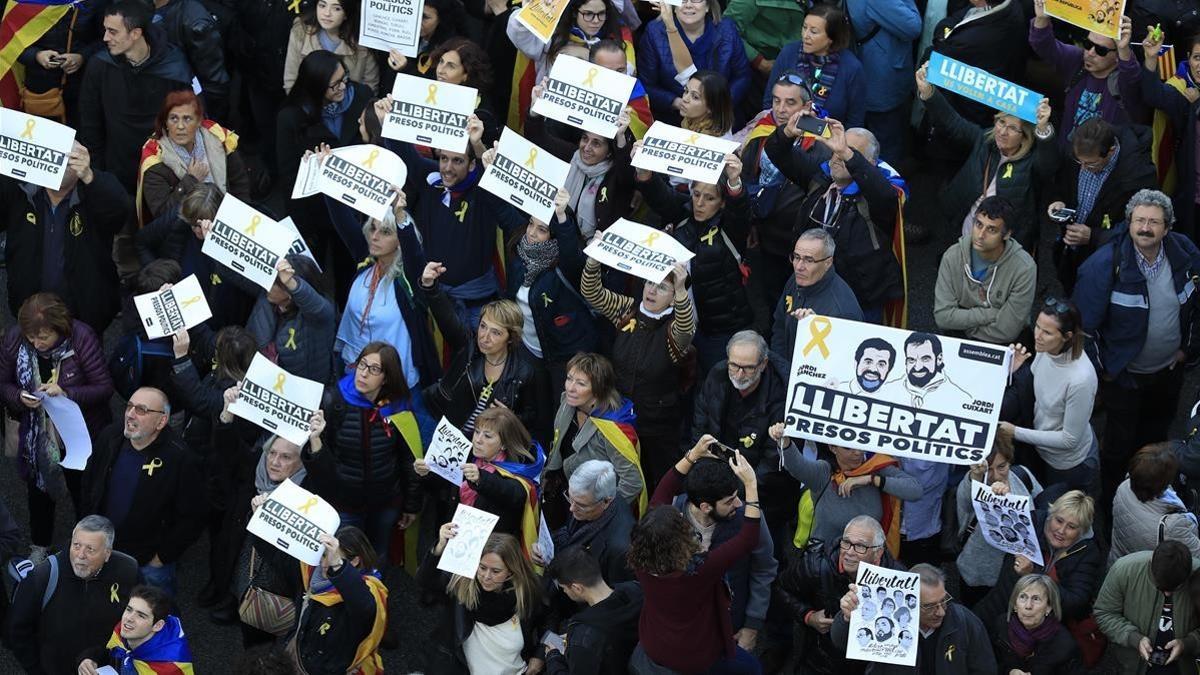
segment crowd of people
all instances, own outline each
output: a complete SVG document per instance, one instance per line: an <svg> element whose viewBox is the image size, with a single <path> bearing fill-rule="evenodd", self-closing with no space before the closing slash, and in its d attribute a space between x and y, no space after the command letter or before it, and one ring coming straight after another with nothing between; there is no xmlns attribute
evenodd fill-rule
<svg viewBox="0 0 1200 675"><path fill-rule="evenodd" d="M884 673L1041 675L1109 667L1144 675L1196 672L1200 643L1200 437L1171 437L1188 370L1200 359L1196 283L1200 275L1200 10L1194 3L1129 0L1112 36L1053 18L1055 0L569 0L548 42L517 17L532 0L424 0L416 57L360 45L360 0L9 0L0 32L0 102L75 128L64 181L56 190L0 176L9 308L16 319L0 340L5 453L25 485L28 522L18 523L0 503L0 547L16 586L4 616L4 643L29 674L193 672L179 605L196 603L213 622L240 626L244 654L228 651L233 673L378 674L405 618L387 611L405 573L436 620L409 671L498 674ZM941 334L1010 348L1012 367L986 461L966 466L790 438L783 422L801 322L814 315L905 329L909 304L932 308L932 320L897 350L884 340L859 347L854 391L874 392L896 368L931 392L944 385ZM385 214L369 219L322 194L291 198L303 162L358 143L391 149L408 167ZM919 574L919 587L897 611L918 624L898 637L918 652L913 668L846 658L862 563ZM555 59L564 53L637 79L613 139L534 113ZM398 73L476 89L465 152L432 149L382 135ZM201 251L227 194L296 227L310 251L281 256L268 291ZM570 164L548 223L529 216L479 185L506 127ZM231 413L256 355L325 388L302 445ZM321 563L309 566L245 529L285 480L335 507L342 525L321 537ZM691 182L631 166L654 120L737 143L715 183ZM584 249L622 217L659 228L693 254L656 284L604 265ZM1044 94L1029 120L934 86L928 60L937 53ZM1029 499L1042 559L1002 552L986 540L972 510L971 483ZM165 338L149 339L132 298L196 277L213 317ZM460 504L498 516L472 577L440 570ZM434 427L443 418L472 442L457 487L425 462ZM78 406L93 451L82 459L60 434L45 403L61 396ZM177 562L206 534L208 581L196 598L178 594ZM949 244L935 270L909 264L906 246ZM77 522L68 540L53 528L64 510ZM930 204L931 217L913 218L912 199Z"/></svg>

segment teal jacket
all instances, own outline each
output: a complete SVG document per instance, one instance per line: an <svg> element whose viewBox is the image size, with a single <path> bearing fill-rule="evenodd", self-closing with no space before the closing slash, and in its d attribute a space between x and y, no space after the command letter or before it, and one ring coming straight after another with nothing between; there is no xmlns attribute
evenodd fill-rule
<svg viewBox="0 0 1200 675"><path fill-rule="evenodd" d="M760 59L775 60L783 46L799 38L808 6L812 4L806 0L730 0L723 15L734 20L740 32L747 56L753 68L757 68Z"/></svg>

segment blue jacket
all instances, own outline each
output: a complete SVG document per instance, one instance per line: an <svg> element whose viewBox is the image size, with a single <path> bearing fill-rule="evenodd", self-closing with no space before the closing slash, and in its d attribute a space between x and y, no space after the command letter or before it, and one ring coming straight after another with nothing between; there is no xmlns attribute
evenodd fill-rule
<svg viewBox="0 0 1200 675"><path fill-rule="evenodd" d="M647 90L655 118L677 123L680 115L672 106L673 99L682 96L683 88L675 79L677 73L671 55L664 22L660 19L647 23L637 51L638 76ZM736 23L732 19L724 18L716 26L710 22L698 42L711 41L711 47L703 52L698 52L681 30L680 34L688 48L698 70L714 70L724 75L729 83L734 109L746 95L751 79L750 67Z"/></svg>
<svg viewBox="0 0 1200 675"><path fill-rule="evenodd" d="M1146 339L1149 308L1147 283L1135 259L1138 254L1126 230L1098 249L1080 267L1074 298L1082 316L1083 329L1087 337L1087 351L1099 373L1119 378L1125 375L1125 367L1142 349ZM1180 303L1181 348L1188 354L1188 363L1194 361L1196 355L1194 299L1196 279L1200 272L1200 250L1189 238L1174 232L1169 232L1163 242Z"/></svg>
<svg viewBox="0 0 1200 675"><path fill-rule="evenodd" d="M913 0L847 0L846 4L856 40L861 40L878 28L873 37L860 45L856 51L862 65L865 77L871 84L866 93L866 110L870 112L885 112L911 100L913 84L913 42L921 36L922 20Z"/></svg>
<svg viewBox="0 0 1200 675"><path fill-rule="evenodd" d="M578 229L573 216L569 215L564 223L554 218L550 226L560 248L557 265L543 271L534 279L529 291L529 303L544 361L566 361L579 352L590 352L596 349L596 328L590 308L579 293L578 286L584 262L584 258L578 239ZM509 253L506 297L515 301L524 279L527 266L515 250Z"/></svg>
<svg viewBox="0 0 1200 675"><path fill-rule="evenodd" d="M867 81L862 62L848 49L840 51L837 76L824 105L826 116L839 120L847 129L865 126L865 119L867 92ZM796 68L802 48L802 41L796 41L785 46L781 51L773 66L768 82L775 82L785 73ZM762 105L763 109L771 109L771 86L764 93ZM872 85L877 86L878 82L872 81Z"/></svg>

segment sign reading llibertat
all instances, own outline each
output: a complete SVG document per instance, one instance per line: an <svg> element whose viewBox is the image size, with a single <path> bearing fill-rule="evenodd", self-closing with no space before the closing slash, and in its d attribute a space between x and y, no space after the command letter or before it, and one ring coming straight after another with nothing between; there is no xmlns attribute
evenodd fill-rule
<svg viewBox="0 0 1200 675"><path fill-rule="evenodd" d="M919 619L919 597L920 589L919 574L888 569L860 562L856 581L859 598L858 606L850 615L846 657L852 659L914 667L916 662Z"/></svg>
<svg viewBox="0 0 1200 675"><path fill-rule="evenodd" d="M232 269L250 281L266 290L270 290L277 275L276 266L280 257L287 255L295 235L277 222L241 201L231 194L226 193L213 220L211 229L204 240L201 252L223 265Z"/></svg>
<svg viewBox="0 0 1200 675"><path fill-rule="evenodd" d="M325 546L318 540L321 534L333 534L339 528L340 518L335 508L323 499L285 479L267 498L263 505L255 510L245 529L296 559L313 566L319 565Z"/></svg>
<svg viewBox="0 0 1200 675"><path fill-rule="evenodd" d="M601 263L656 283L661 283L672 270L677 263L685 263L694 257L693 253L665 232L621 218L589 243L585 250L585 254Z"/></svg>
<svg viewBox="0 0 1200 675"><path fill-rule="evenodd" d="M1028 496L1008 494L998 495L986 484L972 480L971 491L972 504L977 521L977 527L990 545L1006 553L1023 556L1030 560L1037 561L1043 560L1037 533L1032 520L1031 500Z"/></svg>
<svg viewBox="0 0 1200 675"><path fill-rule="evenodd" d="M738 144L734 141L689 131L656 120L642 139L640 148L633 156L632 163L634 167L703 183L716 184L724 168L726 155L736 151Z"/></svg>
<svg viewBox="0 0 1200 675"><path fill-rule="evenodd" d="M302 447L308 440L311 417L319 406L323 388L320 383L291 374L276 365L260 353L255 355L242 382L238 398L229 408L230 413L254 423L266 430Z"/></svg>
<svg viewBox="0 0 1200 675"><path fill-rule="evenodd" d="M549 223L554 211L554 199L558 191L565 185L570 165L530 142L511 129L505 128L500 139L494 159L478 185L544 223Z"/></svg>
<svg viewBox="0 0 1200 675"><path fill-rule="evenodd" d="M995 434L1011 356L1009 349L982 343L823 316L809 316L799 320L792 357L785 420L789 436L877 453L954 464L971 464L985 461Z"/></svg>
<svg viewBox="0 0 1200 675"><path fill-rule="evenodd" d="M8 108L0 108L0 175L54 190L60 189L66 172L69 155L72 150L76 133L75 129L48 119L38 117Z"/></svg>
<svg viewBox="0 0 1200 675"><path fill-rule="evenodd" d="M541 97L534 102L532 108L534 112L606 138L615 138L618 130L618 118L626 106L636 82L635 78L562 53L555 59Z"/></svg>
<svg viewBox="0 0 1200 675"><path fill-rule="evenodd" d="M477 89L400 73L396 75L396 80L392 90L392 106L383 120L382 133L384 137L458 153L466 153L469 139L466 127L468 118L475 110L478 99Z"/></svg>
<svg viewBox="0 0 1200 675"><path fill-rule="evenodd" d="M153 339L165 337L185 328L190 328L210 318L212 314L196 276L192 274L170 287L157 292L134 296L135 306L141 319L148 338Z"/></svg>
<svg viewBox="0 0 1200 675"><path fill-rule="evenodd" d="M391 207L396 195L396 187L404 185L407 177L407 167L397 154L373 144L363 144L333 149L321 164L315 184L320 192L374 219L381 219Z"/></svg>

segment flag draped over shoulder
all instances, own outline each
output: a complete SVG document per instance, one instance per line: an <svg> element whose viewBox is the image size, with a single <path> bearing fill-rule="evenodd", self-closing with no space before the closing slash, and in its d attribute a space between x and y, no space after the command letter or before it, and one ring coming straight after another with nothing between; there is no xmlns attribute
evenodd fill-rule
<svg viewBox="0 0 1200 675"><path fill-rule="evenodd" d="M1177 176L1175 155L1178 136L1169 117L1164 111L1156 110L1153 116L1152 130L1153 134L1151 147L1152 159L1156 167L1157 177L1164 193L1169 195L1174 193L1177 186ZM1187 61L1177 65L1173 76L1164 77L1166 84L1181 93L1190 86L1197 86L1192 80ZM1166 55L1159 57L1161 64ZM1183 151L1191 151L1188 147Z"/></svg>
<svg viewBox="0 0 1200 675"><path fill-rule="evenodd" d="M380 578L377 569L366 572L361 572L363 580L375 601L375 615L371 631L365 639L358 645L351 666L346 672L356 675L381 675L384 671L382 660L378 652L380 643L386 626L387 590ZM336 587L331 587L318 593L310 592L308 597L312 601L328 607L341 603L343 599ZM313 566L300 562L304 588L310 588ZM358 570L350 569L341 573L355 572Z"/></svg>
<svg viewBox="0 0 1200 675"><path fill-rule="evenodd" d="M908 311L907 304L908 295L906 247L904 235L904 210L908 192L906 182L893 167L881 160L877 164L897 194L897 214L893 229L892 250L898 263L901 274L901 297L886 302L884 306L884 325L907 330Z"/></svg>
<svg viewBox="0 0 1200 675"><path fill-rule="evenodd" d="M17 63L17 59L23 51L36 42L70 10L73 0L43 0L36 2L25 0L7 0L0 24L0 106L16 109L21 109L20 91L23 78L22 67Z"/></svg>
<svg viewBox="0 0 1200 675"><path fill-rule="evenodd" d="M640 442L634 424L636 417L633 411L633 402L627 398L619 409L593 413L590 419L597 429L616 450L636 467L643 484L636 505L636 514L639 518L647 511L648 495L645 479L640 462Z"/></svg>
<svg viewBox="0 0 1200 675"><path fill-rule="evenodd" d="M901 517L901 509L900 500L894 496L880 492L882 511L880 522L885 534L885 544L888 552L894 557L899 556ZM899 461L885 454L873 454L858 467L849 471L837 470L831 478L835 489L849 478L872 475L889 466L899 466ZM798 505L798 517L793 543L798 548L803 549L809 540L815 512L815 507L811 489L806 489L802 495Z"/></svg>
<svg viewBox="0 0 1200 675"><path fill-rule="evenodd" d="M106 646L113 658L119 665L120 672L126 672L131 668L139 675L193 675L192 657L179 619L173 615L167 615L163 628L142 644L130 650L120 634L121 623L116 625Z"/></svg>
<svg viewBox="0 0 1200 675"><path fill-rule="evenodd" d="M539 481L546 459L545 453L539 444L535 442L532 449L535 455L535 462L531 464L511 461L492 462L500 475L517 481L523 487L525 494L521 524L521 548L527 558L531 558L531 547L538 538L539 530Z"/></svg>
<svg viewBox="0 0 1200 675"><path fill-rule="evenodd" d="M146 217L143 201L143 185L145 176L148 170L162 162L163 144L156 138L150 138L143 146L140 157L136 188L136 194L135 205L139 227L145 224ZM225 129L213 120L206 119L201 122L202 128L215 136L222 145L227 155L237 150L239 137L236 133Z"/></svg>

